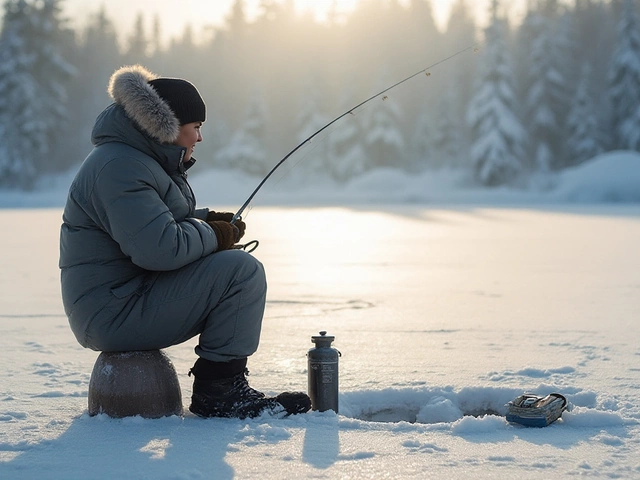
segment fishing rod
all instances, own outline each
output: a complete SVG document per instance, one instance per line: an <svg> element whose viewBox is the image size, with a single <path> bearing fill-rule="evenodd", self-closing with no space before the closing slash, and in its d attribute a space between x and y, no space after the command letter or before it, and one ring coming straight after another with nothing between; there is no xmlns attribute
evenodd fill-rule
<svg viewBox="0 0 640 480"><path fill-rule="evenodd" d="M351 114L356 110L372 100L381 96L400 85L424 73L428 76L430 75L429 71L437 66L446 62L472 49L475 51L476 47L483 42L477 42L412 74L366 99L329 122L325 125L307 137L281 159L267 174L257 186L240 208L234 215L230 223L234 224L237 220L241 219L242 214L262 187L275 171L290 157L306 144L319 134L344 117ZM250 252L256 249L258 245L258 240L254 240L244 245L238 246Z"/></svg>

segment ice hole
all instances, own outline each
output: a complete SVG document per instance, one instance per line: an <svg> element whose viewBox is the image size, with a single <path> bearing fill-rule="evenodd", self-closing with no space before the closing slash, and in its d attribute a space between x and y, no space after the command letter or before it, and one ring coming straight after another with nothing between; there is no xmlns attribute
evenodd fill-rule
<svg viewBox="0 0 640 480"><path fill-rule="evenodd" d="M501 415L501 413L493 409L485 409L487 410L476 409L466 412L463 411L461 415L454 418L447 414L440 416L434 415L428 418L420 418L419 412L414 409L392 408L386 408L381 410L365 411L355 418L361 420L373 422L394 423L402 422L431 424L438 423L449 423L457 420L465 416L482 417L488 415Z"/></svg>
<svg viewBox="0 0 640 480"><path fill-rule="evenodd" d="M393 423L403 422L429 424L454 422L466 416L481 417L489 415L505 416L506 412L505 404L515 396L515 392L510 389L474 388L463 390L459 392L437 390L391 389L380 391L350 392L341 396L340 413L347 417L365 421Z"/></svg>

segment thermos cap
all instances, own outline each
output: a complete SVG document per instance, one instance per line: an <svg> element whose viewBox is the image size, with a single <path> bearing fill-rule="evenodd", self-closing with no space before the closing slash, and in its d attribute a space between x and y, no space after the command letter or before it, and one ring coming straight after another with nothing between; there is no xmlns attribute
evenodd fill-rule
<svg viewBox="0 0 640 480"><path fill-rule="evenodd" d="M325 331L320 331L318 336L312 336L311 339L312 343L315 343L317 347L330 347L332 342L335 340L335 336L331 335L325 335L328 333Z"/></svg>

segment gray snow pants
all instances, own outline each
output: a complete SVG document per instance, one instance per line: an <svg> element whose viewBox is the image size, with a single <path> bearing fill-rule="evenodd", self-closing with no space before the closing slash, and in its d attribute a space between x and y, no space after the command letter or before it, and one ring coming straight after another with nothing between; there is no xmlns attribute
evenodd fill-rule
<svg viewBox="0 0 640 480"><path fill-rule="evenodd" d="M223 362L247 357L257 351L266 299L266 280L263 265L250 254L240 250L229 250L212 254L177 270L157 273L155 280L150 288L142 294L135 293L128 298L124 308L108 322L93 322L89 328L90 348L101 351L125 351L161 349L184 342L199 334L199 343L195 348L197 355L212 361Z"/></svg>

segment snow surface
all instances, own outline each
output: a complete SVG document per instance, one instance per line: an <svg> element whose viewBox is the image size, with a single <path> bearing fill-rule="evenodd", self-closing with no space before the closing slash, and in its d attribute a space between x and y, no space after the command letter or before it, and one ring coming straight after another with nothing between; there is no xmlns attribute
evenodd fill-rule
<svg viewBox="0 0 640 480"><path fill-rule="evenodd" d="M340 412L313 413L281 419L201 419L189 414L161 419L89 417L86 412L88 383L97 353L80 348L70 332L61 306L57 266L59 222L68 179L50 179L49 188L33 194L0 193L3 273L0 286L0 479L221 478L525 478L581 476L615 478L640 478L640 253L640 155L617 151L545 181L546 192L461 188L461 177L446 171L410 177L378 171L343 188L297 187L286 179L276 180L255 198L255 209L246 212L247 236L262 241L255 254L266 266L270 287L261 345L249 364L251 385L270 394L287 389L306 389L306 352L311 347L310 336L324 329L336 336L335 346L342 352ZM566 395L574 408L547 429L527 428L506 423L504 404L525 391L544 394L556 391ZM233 173L206 173L191 179L201 204L236 210L251 190L252 180ZM195 339L167 350L179 374L184 401L188 405L192 384L186 374L194 360Z"/></svg>

